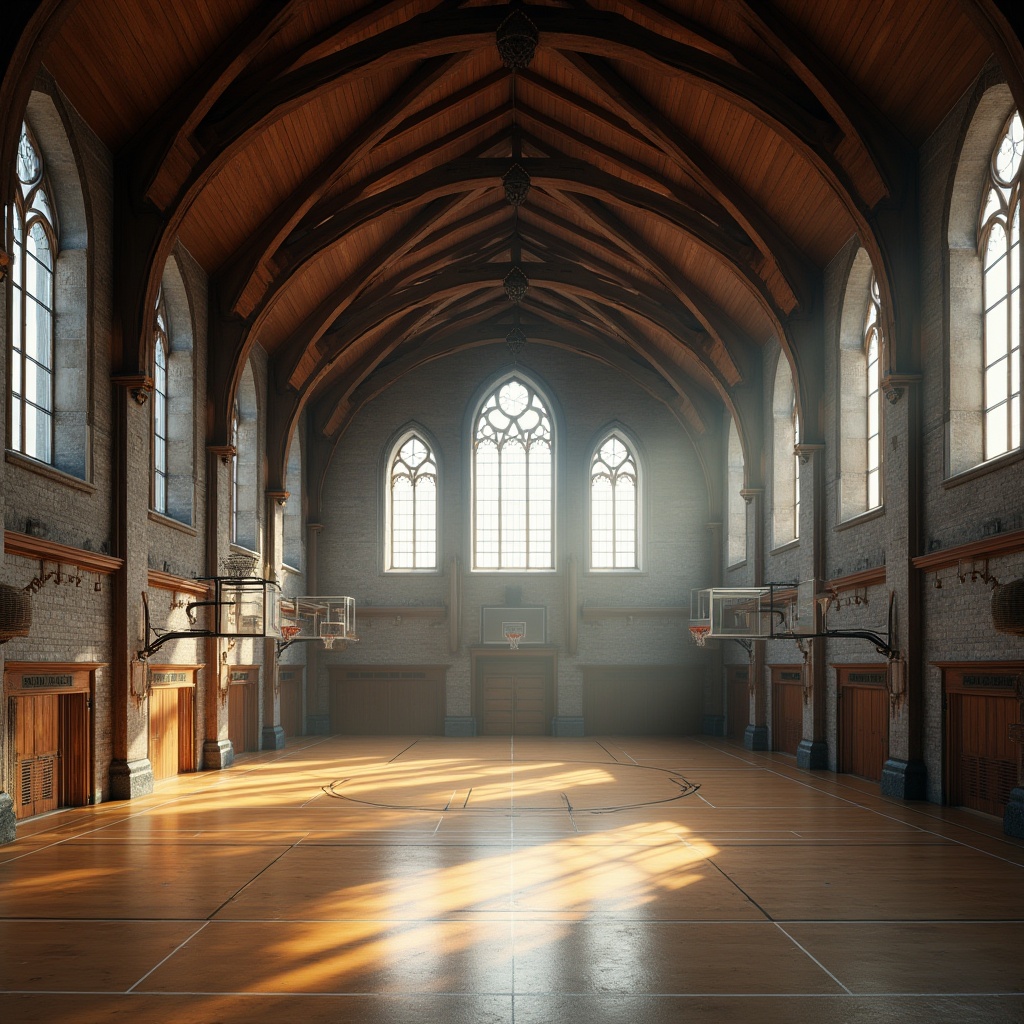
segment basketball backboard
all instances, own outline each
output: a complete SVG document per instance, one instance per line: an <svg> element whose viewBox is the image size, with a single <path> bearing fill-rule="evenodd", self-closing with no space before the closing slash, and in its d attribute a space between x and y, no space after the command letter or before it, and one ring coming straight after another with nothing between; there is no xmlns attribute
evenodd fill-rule
<svg viewBox="0 0 1024 1024"><path fill-rule="evenodd" d="M338 641L346 643L357 641L355 622L355 599L348 596L316 596L282 597L280 637L287 643L298 641L320 641L329 649Z"/></svg>

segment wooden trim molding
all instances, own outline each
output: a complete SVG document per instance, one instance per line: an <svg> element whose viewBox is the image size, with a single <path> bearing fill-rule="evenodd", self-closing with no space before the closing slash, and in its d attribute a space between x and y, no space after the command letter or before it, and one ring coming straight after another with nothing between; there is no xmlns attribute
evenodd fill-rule
<svg viewBox="0 0 1024 1024"><path fill-rule="evenodd" d="M176 576L159 570L149 569L148 574L148 586L152 588L190 594L201 597L209 594L209 587L205 582Z"/></svg>
<svg viewBox="0 0 1024 1024"><path fill-rule="evenodd" d="M996 557L1024 551L1024 529L1000 534L995 534L978 541L963 544L911 558L914 567L927 572L956 566L958 562L974 559Z"/></svg>
<svg viewBox="0 0 1024 1024"><path fill-rule="evenodd" d="M831 579L826 582L826 589L836 592L885 584L886 578L886 567L882 565Z"/></svg>
<svg viewBox="0 0 1024 1024"><path fill-rule="evenodd" d="M6 554L76 566L77 568L102 575L110 575L118 571L124 564L123 559L54 542L14 531L4 530L4 550Z"/></svg>

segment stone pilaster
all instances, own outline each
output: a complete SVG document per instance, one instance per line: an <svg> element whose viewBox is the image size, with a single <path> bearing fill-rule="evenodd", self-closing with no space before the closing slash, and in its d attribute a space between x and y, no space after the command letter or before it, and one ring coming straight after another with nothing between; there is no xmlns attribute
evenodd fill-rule
<svg viewBox="0 0 1024 1024"><path fill-rule="evenodd" d="M211 637L206 643L206 692L203 755L203 767L207 770L217 770L229 767L234 762L234 751L228 735L227 678L221 655L223 641ZM227 550L230 525L231 462L236 450L230 445L210 445L207 450L207 534L206 539L208 571L215 572L220 563L221 552Z"/></svg>
<svg viewBox="0 0 1024 1024"><path fill-rule="evenodd" d="M113 380L113 476L112 504L114 553L123 563L113 578L112 688L111 709L112 733L112 758L109 771L110 796L114 799L129 799L151 793L154 787L152 767L148 757L148 697L146 691L146 666L137 655L147 642L141 594L148 589L148 518L151 468L149 395L152 382L143 376L127 375Z"/></svg>
<svg viewBox="0 0 1024 1024"><path fill-rule="evenodd" d="M923 755L924 698L923 687L924 642L921 615L920 574L910 561L920 551L921 489L921 466L920 379L917 375L888 375L882 383L887 402L885 407L883 469L884 473L886 581L894 596L896 636L890 641L900 654L889 670L890 709L888 757L883 767L881 790L884 795L908 799L926 798L926 771Z"/></svg>
<svg viewBox="0 0 1024 1024"><path fill-rule="evenodd" d="M796 446L800 473L800 520L798 526L801 540L799 579L805 582L803 593L798 595L801 632L821 633L824 625L822 610L815 598L821 589L825 571L825 448L823 444L801 443ZM797 751L797 766L807 769L827 769L829 760L826 734L826 645L823 637L807 640L804 650L803 683L803 732Z"/></svg>
<svg viewBox="0 0 1024 1024"><path fill-rule="evenodd" d="M276 639L268 637L264 643L263 671L261 675L264 689L262 703L263 715L261 739L260 743L261 749L282 749L285 745L285 736L280 714L280 686ZM271 580L280 580L282 576L283 552L283 522L284 508L289 496L287 491L268 490L265 495L265 547L266 577Z"/></svg>

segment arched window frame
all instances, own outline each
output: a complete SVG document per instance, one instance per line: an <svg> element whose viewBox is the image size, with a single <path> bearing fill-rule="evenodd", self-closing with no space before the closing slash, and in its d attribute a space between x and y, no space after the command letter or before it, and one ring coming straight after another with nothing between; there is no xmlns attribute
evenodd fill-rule
<svg viewBox="0 0 1024 1024"><path fill-rule="evenodd" d="M38 461L53 464L55 460L55 369L55 272L58 253L58 229L55 212L49 197L53 194L47 176L43 155L27 123L23 121L17 159L16 188L12 218L13 224L11 341L10 424L9 436L11 449ZM30 322L29 308L36 309L35 323Z"/></svg>
<svg viewBox="0 0 1024 1024"><path fill-rule="evenodd" d="M301 432L296 428L290 443L288 460L286 466L285 489L289 492L282 519L282 562L289 568L298 571L302 571L304 549L302 532L303 488L303 465Z"/></svg>
<svg viewBox="0 0 1024 1024"><path fill-rule="evenodd" d="M471 564L474 572L549 572L555 569L556 547L556 482L557 436L552 401L537 384L518 371L500 377L474 406L470 430L470 506L472 510L470 536ZM528 483L517 490L514 485L517 457L516 448L525 437L522 478ZM527 403L509 419L500 409L509 397L515 400L509 408L518 408L521 399ZM530 408L536 415L536 424L533 416L522 419Z"/></svg>
<svg viewBox="0 0 1024 1024"><path fill-rule="evenodd" d="M421 429L406 429L390 448L385 462L384 487L385 526L384 567L386 572L403 573L436 572L440 565L439 523L440 519L440 480L436 447ZM396 502L396 488L400 494Z"/></svg>
<svg viewBox="0 0 1024 1024"><path fill-rule="evenodd" d="M261 546L260 496L262 492L260 469L259 426L259 407L252 363L247 361L240 378L233 410L232 441L235 451L232 469L232 541L235 545L259 553Z"/></svg>
<svg viewBox="0 0 1024 1024"><path fill-rule="evenodd" d="M1021 437L1021 400L1020 289L1021 261L1020 230L1020 197L1024 166L1024 129L1019 112L1014 109L1005 124L990 157L986 191L979 210L978 246L982 275L982 344L981 349L983 459L987 461L1019 448Z"/></svg>
<svg viewBox="0 0 1024 1024"><path fill-rule="evenodd" d="M745 470L742 446L736 421L730 417L727 446L726 487L726 536L727 566L734 566L743 563L747 556L747 504L742 495L744 484Z"/></svg>
<svg viewBox="0 0 1024 1024"><path fill-rule="evenodd" d="M869 287L869 297L864 336L864 365L866 384L866 457L865 480L866 503L868 511L880 507L882 503L882 433L881 350L882 346L881 323L881 302L876 277L872 274Z"/></svg>
<svg viewBox="0 0 1024 1024"><path fill-rule="evenodd" d="M162 288L155 308L153 397L152 412L152 447L153 463L152 486L152 508L159 514L166 515L168 507L168 384L169 334L167 313Z"/></svg>
<svg viewBox="0 0 1024 1024"><path fill-rule="evenodd" d="M641 569L642 537L641 466L636 447L621 429L613 428L604 434L591 451L588 479L589 509L589 567L591 571L600 573L637 571Z"/></svg>
<svg viewBox="0 0 1024 1024"><path fill-rule="evenodd" d="M772 477L772 540L774 549L798 541L799 479L799 462L795 452L798 436L797 432L796 391L789 362L780 352L776 370L772 404L773 420L772 443L773 460Z"/></svg>

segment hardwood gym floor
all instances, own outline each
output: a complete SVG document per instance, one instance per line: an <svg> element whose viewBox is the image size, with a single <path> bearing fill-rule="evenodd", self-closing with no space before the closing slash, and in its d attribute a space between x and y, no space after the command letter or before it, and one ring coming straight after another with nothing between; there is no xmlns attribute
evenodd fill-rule
<svg viewBox="0 0 1024 1024"><path fill-rule="evenodd" d="M798 771L786 756L749 753L718 740L497 738L459 739L300 738L285 750L242 757L229 771L177 777L143 800L61 812L22 823L16 843L0 848L0 1016L5 1022L125 1020L136 1022L378 1022L382 1024L594 1024L866 1022L1019 1024L1024 1018L1024 843L1003 838L998 821L930 805L883 800L873 786L848 777Z"/></svg>

